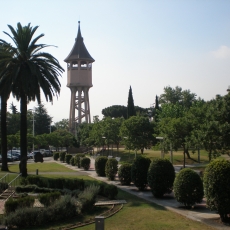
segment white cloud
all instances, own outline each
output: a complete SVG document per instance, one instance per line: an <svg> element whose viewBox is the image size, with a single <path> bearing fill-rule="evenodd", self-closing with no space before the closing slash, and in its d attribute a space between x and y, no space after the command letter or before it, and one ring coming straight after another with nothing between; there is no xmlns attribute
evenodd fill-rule
<svg viewBox="0 0 230 230"><path fill-rule="evenodd" d="M230 48L226 46L223 45L219 47L220 48L215 51L213 51L211 52L212 56L214 56L216 58L221 59L225 59L230 57Z"/></svg>

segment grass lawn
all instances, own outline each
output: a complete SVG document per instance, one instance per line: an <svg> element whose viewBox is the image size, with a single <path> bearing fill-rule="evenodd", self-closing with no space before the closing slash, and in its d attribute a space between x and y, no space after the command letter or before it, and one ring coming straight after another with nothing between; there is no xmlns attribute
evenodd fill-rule
<svg viewBox="0 0 230 230"><path fill-rule="evenodd" d="M117 156L121 157L120 161L121 163L128 162L132 162L135 157L135 151L130 151L122 148L118 151L117 152L114 148L113 152L110 151L110 155ZM184 157L183 151L174 151L173 154L173 164L176 165L183 165ZM161 151L154 150L150 149L145 149L143 155L150 158L152 160L155 158L160 158L161 156ZM198 162L198 154L197 152L193 153L190 150L190 155L191 159L188 159L186 155L186 157L185 162L186 160L186 164L197 164ZM200 153L200 163L202 163L203 164L208 163L208 154L205 150L201 150ZM170 160L170 154L169 152L164 154L164 158L166 158ZM142 154L140 151L137 151L137 156Z"/></svg>
<svg viewBox="0 0 230 230"><path fill-rule="evenodd" d="M44 172L42 173L49 172L76 172L73 170L68 168L63 165L54 162L50 163L31 163L27 164L27 173L36 172L36 170L37 168L39 172ZM14 165L9 165L9 171L12 172L19 173L19 165L17 164L12 164Z"/></svg>
<svg viewBox="0 0 230 230"><path fill-rule="evenodd" d="M185 229L193 230L197 229L208 230L214 229L199 222L193 221L173 212L166 209L165 208L149 202L123 191L119 189L118 199L124 199L128 202L124 206L122 210L113 216L105 220L105 229L114 230L142 230L157 229L155 230L168 229L172 230ZM55 163L32 163L27 165L28 169L28 173L36 171L37 168L41 173L45 173L40 176L47 177L54 177L77 178L84 179L88 183L102 183L86 175L80 175L79 176L80 172L76 172L64 166L54 162ZM82 222L90 218L90 216L93 220L95 215L100 215L99 209L94 213L90 213L69 221L60 223L56 223L46 227L30 228L26 229L36 229L53 230L64 229L64 226L69 226L69 224L74 224L78 222ZM87 226L79 228L82 230L95 230L95 223ZM144 154L153 158L158 155L157 151L150 152L146 151ZM12 172L18 172L18 165L10 165L8 169ZM123 152L119 151L119 157L123 154L128 156L129 152ZM53 174L49 174L50 171ZM55 172L59 172L56 175ZM17 175L16 173L11 175ZM59 173L63 173L60 175Z"/></svg>
<svg viewBox="0 0 230 230"><path fill-rule="evenodd" d="M128 203L124 205L123 209L110 218L105 219L105 229L114 230L145 230L154 229L159 230L163 229L176 230L180 229L191 230L199 229L206 230L212 230L214 229L199 222L193 221L182 216L178 214L168 210L160 206L146 201L119 189L119 193L117 199L125 199ZM30 227L25 229L42 230L55 230L64 229L69 227L77 223L87 221L89 218L94 219L98 215L104 212L105 208L100 209L96 209L94 213L85 214L75 219L72 219L64 222L51 224L44 227L42 226L35 228ZM95 224L91 224L80 228L76 228L74 229L89 230L95 230ZM47 175L47 177L53 177L53 175ZM88 178L91 182L93 180ZM67 175L64 177L68 177ZM87 179L87 177L84 178Z"/></svg>
<svg viewBox="0 0 230 230"><path fill-rule="evenodd" d="M115 215L105 220L105 229L114 230L142 230L157 229L155 230L164 229L170 229L174 230L183 229L189 229L191 230L200 229L204 230L209 229L214 229L201 223L190 220L180 215L173 212L169 211L163 207L148 202L135 196L120 190L119 189L119 194L118 199L125 199L128 203L124 205L123 209ZM95 225L90 225L80 228L83 230L91 230L95 229Z"/></svg>

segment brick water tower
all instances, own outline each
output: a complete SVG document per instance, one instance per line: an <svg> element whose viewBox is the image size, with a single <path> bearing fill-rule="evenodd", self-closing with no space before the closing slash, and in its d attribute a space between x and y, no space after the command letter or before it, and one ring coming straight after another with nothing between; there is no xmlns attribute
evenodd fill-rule
<svg viewBox="0 0 230 230"><path fill-rule="evenodd" d="M70 53L64 61L67 63L67 87L69 87L71 91L70 107L69 120L69 128L71 133L75 134L76 126L82 123L84 117L86 123L91 123L90 113L89 92L90 87L92 87L92 64L95 60L91 56L84 45L83 38L81 34L80 25L80 20L78 23L78 33L76 38L75 43Z"/></svg>

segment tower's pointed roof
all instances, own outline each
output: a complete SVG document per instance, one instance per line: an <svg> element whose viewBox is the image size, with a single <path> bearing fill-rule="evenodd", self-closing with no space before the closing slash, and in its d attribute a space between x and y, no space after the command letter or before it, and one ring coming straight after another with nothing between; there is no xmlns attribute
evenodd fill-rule
<svg viewBox="0 0 230 230"><path fill-rule="evenodd" d="M78 33L76 38L75 39L75 43L70 53L64 61L67 62L73 61L76 60L83 60L91 62L93 62L95 61L91 56L87 50L84 44L82 35L81 34L80 25L80 21L78 21Z"/></svg>

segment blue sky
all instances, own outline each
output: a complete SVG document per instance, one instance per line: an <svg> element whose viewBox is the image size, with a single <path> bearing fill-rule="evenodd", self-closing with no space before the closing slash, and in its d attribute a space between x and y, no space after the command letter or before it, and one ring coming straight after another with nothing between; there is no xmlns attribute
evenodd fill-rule
<svg viewBox="0 0 230 230"><path fill-rule="evenodd" d="M49 48L45 50L56 57L65 70L67 65L63 60L67 57L73 46L77 32L79 19L81 23L81 30L84 42L90 54L96 60L93 64L93 86L89 92L91 112L91 117L98 115L102 118L101 112L103 108L113 105L127 105L129 87L131 84L135 105L146 108L153 104L156 96L162 94L164 87L169 86L173 87L178 86L197 94L197 96L207 100L214 98L216 94L225 95L230 82L230 1L224 0L157 0L87 0L83 1L77 0L41 0L37 1L21 0L10 0L1 2L0 26L0 38L10 41L2 31L9 31L7 23L15 27L18 21L24 26L30 22L32 26L39 25L36 35L45 34L40 43L55 45L59 48ZM53 104L43 101L54 122L69 117L70 91L66 86L68 73L64 72L60 80L62 85L60 97L54 100ZM10 97L9 104L13 101L19 109L19 103ZM33 108L37 103L30 103L27 108Z"/></svg>

